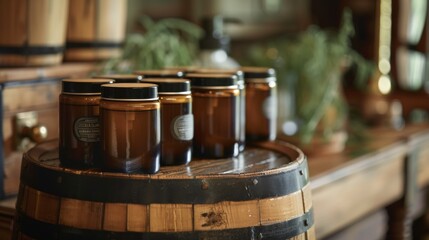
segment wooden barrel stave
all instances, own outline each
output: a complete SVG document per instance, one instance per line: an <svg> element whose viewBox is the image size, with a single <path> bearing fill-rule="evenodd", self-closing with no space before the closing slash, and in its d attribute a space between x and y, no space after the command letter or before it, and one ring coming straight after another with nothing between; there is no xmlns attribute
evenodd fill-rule
<svg viewBox="0 0 429 240"><path fill-rule="evenodd" d="M21 185L18 199L15 235L16 239L34 238L67 239L248 239L315 239L314 234L311 197L306 161L302 154L289 145L272 145L289 154L289 159L280 154L258 149L247 151L247 155L252 155L267 161L275 156L283 162L288 161L283 167L267 168L263 171L246 171L230 173L236 166L235 160L223 161L194 161L188 167L178 166L163 168L159 174L152 175L136 174L107 173L94 170L73 170L60 167L58 159L57 142L53 141L38 146L24 155L21 176ZM203 165L209 165L208 169L224 170L216 173L204 174ZM256 164L256 159L254 163L245 162L244 166Z"/></svg>
<svg viewBox="0 0 429 240"><path fill-rule="evenodd" d="M5 66L17 66L48 65L59 64L62 59L64 47L68 5L68 0L35 0L31 1L23 0L16 0L12 1L6 0L1 0L0 5L4 6L0 10L0 65Z"/></svg>
<svg viewBox="0 0 429 240"><path fill-rule="evenodd" d="M119 57L122 52L121 48L125 36L126 16L127 0L74 0L70 7L67 34L67 47L65 53L65 59L72 61L90 61L108 59L115 57Z"/></svg>

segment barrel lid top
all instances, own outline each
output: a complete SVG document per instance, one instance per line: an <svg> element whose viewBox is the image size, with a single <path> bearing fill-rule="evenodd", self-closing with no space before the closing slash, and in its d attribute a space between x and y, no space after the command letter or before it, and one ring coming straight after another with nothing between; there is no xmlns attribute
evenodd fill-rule
<svg viewBox="0 0 429 240"><path fill-rule="evenodd" d="M161 203L200 204L217 203L223 201L245 201L259 199L269 199L294 193L299 192L308 184L308 177L307 162L301 151L289 144L264 143L254 148L248 148L236 158L191 161L188 165L162 167L158 173L154 174L136 173L132 174L107 172L95 169L80 170L62 167L59 160L58 140L42 143L24 154L21 175L21 183L28 186L46 193L68 198L99 202L134 203L142 204ZM68 187L58 187L65 183ZM61 182L56 181L60 175ZM115 185L112 189L111 184Z"/></svg>
<svg viewBox="0 0 429 240"><path fill-rule="evenodd" d="M225 178L231 177L236 178L245 178L270 174L275 174L294 170L307 160L301 150L290 144L285 142L280 143L276 142L263 142L258 146L253 148L249 148L237 158L229 158L213 160L203 160L193 161L188 165L170 166L161 168L159 173L150 175L144 174L133 174L129 175L132 179L134 175L138 179L144 178L169 179L194 179L199 178L203 179L218 178L220 177ZM53 140L39 144L28 152L25 156L49 168L60 168L58 152L58 140ZM79 174L99 175L101 171L93 170L88 170L83 172L81 170ZM113 173L103 172L103 176L119 176L123 173Z"/></svg>

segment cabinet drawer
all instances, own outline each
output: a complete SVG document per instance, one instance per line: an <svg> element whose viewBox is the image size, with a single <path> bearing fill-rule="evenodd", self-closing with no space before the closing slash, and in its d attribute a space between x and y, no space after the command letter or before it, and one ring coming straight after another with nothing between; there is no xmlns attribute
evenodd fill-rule
<svg viewBox="0 0 429 240"><path fill-rule="evenodd" d="M60 93L60 85L58 81L50 81L47 83L30 85L6 87L3 92L3 156L4 154L3 171L4 175L3 190L6 197L18 194L20 172L22 153L36 144L28 138L24 140L23 144L19 145L20 134L17 125L17 116L23 112L31 112L36 118L37 124L46 127L48 135L46 140L58 138L58 97Z"/></svg>
<svg viewBox="0 0 429 240"><path fill-rule="evenodd" d="M59 94L61 90L60 82L55 80L51 81L38 84L33 84L21 86L13 86L5 88L3 94L3 106L4 116L8 115L13 114L17 112L28 111L32 111L45 108L48 106L57 105L58 103Z"/></svg>
<svg viewBox="0 0 429 240"><path fill-rule="evenodd" d="M17 143L18 136L22 129L29 129L22 127L29 123L32 127L34 124L46 126L47 132L47 140L58 138L58 106L59 96L61 89L61 79L68 78L87 78L88 74L96 70L97 63L66 63L60 65L44 67L6 68L0 69L0 117L2 127L0 132L3 142L0 142L0 199L16 195L18 191L20 170L22 155L25 150L23 146L30 147L33 145L26 137L24 143L31 143L27 145L24 144L18 145L23 148L18 148ZM17 124L17 119L21 119L20 124ZM22 121L22 119L28 120L30 121ZM37 114L37 118L33 117Z"/></svg>

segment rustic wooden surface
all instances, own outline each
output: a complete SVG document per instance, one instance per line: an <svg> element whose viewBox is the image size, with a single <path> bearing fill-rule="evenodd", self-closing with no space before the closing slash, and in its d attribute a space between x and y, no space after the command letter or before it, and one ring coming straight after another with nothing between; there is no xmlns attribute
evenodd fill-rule
<svg viewBox="0 0 429 240"><path fill-rule="evenodd" d="M417 179L420 187L427 186L429 182L428 169L424 169L425 166L429 167L428 151L424 148L429 146L429 124L411 125L398 132L389 128L371 129L366 140L353 144L349 144L344 152L320 156L314 155L309 159L309 167L313 198L316 233L318 238L326 237L358 220L363 217L404 197L406 181L404 171L406 157L412 152L419 151L417 161L419 162ZM403 221L407 221L404 217Z"/></svg>
<svg viewBox="0 0 429 240"><path fill-rule="evenodd" d="M57 66L43 67L13 68L0 68L0 84L6 84L2 90L3 96L3 133L4 169L4 190L7 196L16 195L18 192L20 165L21 164L22 152L17 150L15 140L17 135L15 125L16 114L22 112L33 111L38 114L38 123L47 127L48 133L48 139L58 138L58 98L61 90L60 81L57 79L73 77L86 77L90 72L95 70L96 65L87 63L89 64L65 64Z"/></svg>
<svg viewBox="0 0 429 240"><path fill-rule="evenodd" d="M81 77L86 75L92 71L96 70L96 64L92 63L66 63L61 65L44 67L18 68L0 68L0 83L12 82L23 81L32 81L40 79L51 78Z"/></svg>
<svg viewBox="0 0 429 240"><path fill-rule="evenodd" d="M7 240L11 239L12 231L12 227L15 211L16 198L11 198L4 200L0 201L0 239L4 239Z"/></svg>
<svg viewBox="0 0 429 240"><path fill-rule="evenodd" d="M107 42L120 44L123 42L125 35L127 1L121 0L105 0L101 1L95 0L75 0L69 7L67 34L66 41L69 43L103 43ZM121 53L121 48L117 47L99 48L89 46L78 48L66 48L65 55L65 60L76 61L91 61L118 57Z"/></svg>
<svg viewBox="0 0 429 240"><path fill-rule="evenodd" d="M58 140L44 142L29 151L23 156L23 167L17 207L18 220L18 231L34 237L41 235L28 227L23 219L41 222L46 225L60 225L70 228L89 229L103 235L113 230L119 233L135 232L148 234L155 233L169 233L179 237L187 236L193 239L211 235L224 234L235 239L243 234L247 237L250 232L269 240L270 233L274 237L295 237L299 239L314 239L312 212L312 203L305 157L299 149L284 142L266 142L246 149L239 157L213 160L194 159L189 165L170 166L162 167L157 174L133 174L104 172L96 169L78 170L61 167L58 157ZM93 189L109 189L110 193L97 198L93 193ZM111 183L118 188L125 188L127 194L114 193L117 189L111 189ZM78 181L86 178L77 187L69 184ZM136 190L128 189L132 183L139 186ZM61 181L57 183L50 181L52 177L56 179L60 177ZM87 186L90 190L89 194L82 194ZM180 180L180 187L171 184ZM123 195L119 201L113 196ZM262 230L271 226L272 230ZM184 188L175 192L175 188ZM45 178L39 178L42 173ZM147 193L154 197L147 197ZM74 193L75 188L80 190ZM279 189L276 185L284 187Z"/></svg>
<svg viewBox="0 0 429 240"><path fill-rule="evenodd" d="M15 1L1 1L2 9L0 9L0 30L1 28L0 46L17 47L37 46L48 47L64 47L68 6L68 0L55 1L53 0L29 1L17 0ZM0 65L7 66L51 65L60 63L62 59L62 52L50 54L40 54L36 55L26 54L0 54Z"/></svg>
<svg viewBox="0 0 429 240"><path fill-rule="evenodd" d="M367 215L391 204L401 198L404 192L403 186L404 182L403 174L404 158L409 152L418 151L418 162L417 187L421 188L429 184L429 125L422 124L407 126L401 131L395 131L385 128L370 131L369 138L355 146L348 146L344 152L330 155L314 156L309 159L309 165L315 220L316 236L321 240Z"/></svg>

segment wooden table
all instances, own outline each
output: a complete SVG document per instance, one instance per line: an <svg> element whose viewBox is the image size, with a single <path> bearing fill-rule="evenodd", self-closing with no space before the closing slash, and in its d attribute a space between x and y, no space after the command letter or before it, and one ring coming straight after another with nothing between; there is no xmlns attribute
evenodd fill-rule
<svg viewBox="0 0 429 240"><path fill-rule="evenodd" d="M313 198L314 212L316 228L316 237L323 238L382 208L388 207L389 219L388 233L389 239L406 239L410 237L411 221L411 210L414 204L416 192L429 184L429 124L406 126L402 131L397 131L387 128L371 129L366 140L349 145L342 153L309 156L309 167Z"/></svg>
<svg viewBox="0 0 429 240"><path fill-rule="evenodd" d="M340 153L320 155L312 154L309 158L309 166L313 200L316 234L318 239L324 238L346 227L367 215L387 207L389 215L389 222L388 239L406 239L410 237L411 210L415 203L415 197L417 192L429 184L429 124L406 126L401 132L386 128L371 129L364 141L356 142L347 146L346 150ZM0 203L0 227L6 228L12 217L13 209L11 209L14 199ZM7 231L0 231L0 239L2 233Z"/></svg>

